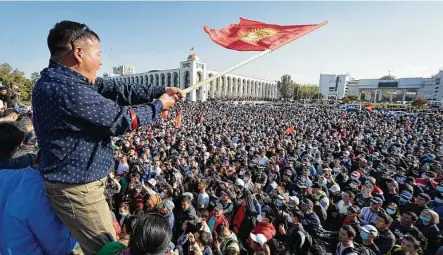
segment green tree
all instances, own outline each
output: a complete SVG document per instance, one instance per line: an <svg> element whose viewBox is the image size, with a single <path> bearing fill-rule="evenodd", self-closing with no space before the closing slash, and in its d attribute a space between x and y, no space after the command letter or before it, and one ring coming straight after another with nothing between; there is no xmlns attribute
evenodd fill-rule
<svg viewBox="0 0 443 255"><path fill-rule="evenodd" d="M281 97L285 100L287 100L293 98L294 92L294 87L296 86L290 75L287 74L282 76L280 81L277 81L277 86L279 90Z"/></svg>
<svg viewBox="0 0 443 255"><path fill-rule="evenodd" d="M12 66L6 63L1 63L0 66L0 81L1 83L10 87L14 84L17 84L19 88L20 95L20 99L23 101L30 101L31 99L31 95L32 89L34 84L32 80L27 78L23 72L13 68Z"/></svg>
<svg viewBox="0 0 443 255"><path fill-rule="evenodd" d="M344 103L349 103L352 101L348 98L350 97L344 97L340 100Z"/></svg>
<svg viewBox="0 0 443 255"><path fill-rule="evenodd" d="M359 99L357 95L356 95L350 94L352 95L347 95L347 98L351 101L357 101Z"/></svg>
<svg viewBox="0 0 443 255"><path fill-rule="evenodd" d="M34 85L39 78L40 80L40 73L36 72L33 72L31 75L31 80L33 83Z"/></svg>

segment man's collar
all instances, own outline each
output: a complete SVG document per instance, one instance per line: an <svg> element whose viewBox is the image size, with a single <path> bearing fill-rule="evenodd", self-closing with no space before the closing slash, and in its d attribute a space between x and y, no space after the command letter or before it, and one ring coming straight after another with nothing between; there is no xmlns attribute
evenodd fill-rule
<svg viewBox="0 0 443 255"><path fill-rule="evenodd" d="M78 78L84 81L89 84L89 82L87 78L81 74L71 69L60 63L50 59L48 67L52 69L56 69L57 71L58 72L64 74L68 76L73 76Z"/></svg>

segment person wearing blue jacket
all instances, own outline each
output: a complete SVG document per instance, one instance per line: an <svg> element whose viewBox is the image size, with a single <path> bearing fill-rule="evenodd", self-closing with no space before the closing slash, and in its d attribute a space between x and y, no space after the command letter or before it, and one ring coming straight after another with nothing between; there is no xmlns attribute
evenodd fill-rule
<svg viewBox="0 0 443 255"><path fill-rule="evenodd" d="M44 180L39 171L29 167L21 169L0 169L0 254L9 255L57 255L82 254L77 242L70 234L68 230L56 215L51 206L46 196L44 188ZM21 144L26 136L24 130L19 124L12 122L2 122L0 125L0 159L6 159L11 158L13 154Z"/></svg>

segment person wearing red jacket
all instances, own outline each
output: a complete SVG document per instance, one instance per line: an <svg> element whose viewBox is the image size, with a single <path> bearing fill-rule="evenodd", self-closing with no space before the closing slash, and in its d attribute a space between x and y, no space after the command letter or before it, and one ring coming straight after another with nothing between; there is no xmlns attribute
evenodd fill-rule
<svg viewBox="0 0 443 255"><path fill-rule="evenodd" d="M271 214L267 212L262 212L262 214L257 216L257 224L251 233L256 234L261 234L265 236L267 240L271 240L275 235L276 231L275 227L272 222L274 221L275 217ZM249 237L249 242L251 245L251 240Z"/></svg>
<svg viewBox="0 0 443 255"><path fill-rule="evenodd" d="M223 207L221 203L217 203L213 210L209 215L207 222L208 225L211 232L212 233L216 230L219 225L224 225L229 226L229 222L227 218L223 215Z"/></svg>
<svg viewBox="0 0 443 255"><path fill-rule="evenodd" d="M233 220L233 230L235 234L238 234L241 226L245 218L246 207L245 206L246 202L242 202L239 206L237 210L234 215Z"/></svg>

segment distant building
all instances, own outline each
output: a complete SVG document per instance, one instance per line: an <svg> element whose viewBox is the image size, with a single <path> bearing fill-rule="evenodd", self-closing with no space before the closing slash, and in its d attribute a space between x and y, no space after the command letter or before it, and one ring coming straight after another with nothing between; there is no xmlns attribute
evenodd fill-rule
<svg viewBox="0 0 443 255"><path fill-rule="evenodd" d="M239 75L227 74L189 93L186 100L191 101L205 101L208 99L242 99L255 100L278 99L278 94L277 83L273 81ZM133 83L152 84L156 86L173 86L185 89L199 82L217 74L219 72L208 69L206 63L200 62L199 57L195 54L190 54L186 61L182 61L179 68L166 70L152 70L144 73L140 73L115 77L110 76L105 78L108 79Z"/></svg>
<svg viewBox="0 0 443 255"><path fill-rule="evenodd" d="M130 75L135 74L135 68L129 65L120 65L122 66L114 67L113 68L113 74L122 76L125 75Z"/></svg>
<svg viewBox="0 0 443 255"><path fill-rule="evenodd" d="M329 74L320 74L320 92L325 99L340 99L347 95L353 94L358 96L362 100L373 102L411 101L420 98L426 99L430 101L439 101L443 100L443 88L441 88L441 81L443 77L443 70L437 74L429 78L415 77L417 78L397 78L391 75L387 75L377 79L353 79L347 74L343 75Z"/></svg>

